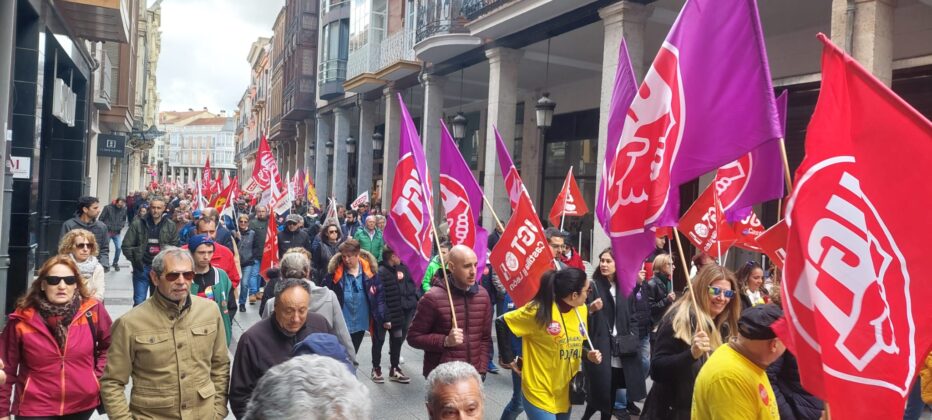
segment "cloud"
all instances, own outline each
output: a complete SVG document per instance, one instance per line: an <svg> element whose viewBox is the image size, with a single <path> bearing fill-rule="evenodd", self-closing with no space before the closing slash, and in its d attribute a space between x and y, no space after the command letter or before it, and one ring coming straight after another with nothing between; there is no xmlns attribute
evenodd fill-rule
<svg viewBox="0 0 932 420"><path fill-rule="evenodd" d="M161 49L157 70L157 82L161 101L160 110L164 111L208 108L213 113L224 109L231 115L249 82L251 70L246 58L252 43L259 37L272 37L274 20L284 4L284 0L166 0L162 2Z"/></svg>

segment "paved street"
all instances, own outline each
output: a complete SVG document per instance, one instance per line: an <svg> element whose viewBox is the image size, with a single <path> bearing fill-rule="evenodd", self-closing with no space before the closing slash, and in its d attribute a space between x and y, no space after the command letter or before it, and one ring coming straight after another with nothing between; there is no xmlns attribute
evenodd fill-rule
<svg viewBox="0 0 932 420"><path fill-rule="evenodd" d="M424 353L405 344L402 355L406 363L401 367L412 380L410 384L399 384L387 380L388 364L388 342L383 347L382 367L387 381L383 384L374 384L369 377L371 366L371 342L367 337L363 342L358 355L360 365L356 376L370 389L373 411L373 419L427 419L424 403L425 380L420 372ZM131 270L126 262L121 260L121 272L112 271L106 275L105 301L107 309L115 320L132 308L132 293ZM485 411L487 419L498 419L512 392L510 372L502 369L499 375L488 375L485 383L486 407ZM258 305L247 305L247 312L237 314L233 324L234 342L230 348L234 350L239 336L259 319ZM573 418L580 418L584 407L576 406ZM92 418L103 419L107 416L96 416Z"/></svg>

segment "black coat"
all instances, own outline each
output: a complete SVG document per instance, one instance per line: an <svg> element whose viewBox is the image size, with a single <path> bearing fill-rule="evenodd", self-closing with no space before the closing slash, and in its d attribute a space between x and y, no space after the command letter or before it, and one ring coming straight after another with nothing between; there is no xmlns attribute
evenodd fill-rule
<svg viewBox="0 0 932 420"><path fill-rule="evenodd" d="M413 313L417 306L417 293L418 287L414 282L407 268L404 264L400 264L394 267L389 266L385 260L379 266L378 276L382 283L383 293L383 298L385 303L386 321L392 322L393 326L401 326L404 322L406 313ZM398 279L400 273L402 278Z"/></svg>
<svg viewBox="0 0 932 420"><path fill-rule="evenodd" d="M283 231L278 233L278 244L279 248L278 251L280 259L288 249L299 247L306 249L309 252L311 252L311 246L310 239L306 232L300 229L293 232L287 230L287 228Z"/></svg>
<svg viewBox="0 0 932 420"><path fill-rule="evenodd" d="M672 305L673 300L669 299L668 294L673 290L667 289L666 281L660 278L656 274L648 281L647 288L647 292L648 302L650 306L652 328L657 325L663 317L667 310Z"/></svg>
<svg viewBox="0 0 932 420"><path fill-rule="evenodd" d="M672 317L668 315L663 317L660 323L652 346L651 369L651 377L654 381L646 401L640 419L645 420L690 420L692 398L695 380L702 366L707 358L703 356L698 359L694 359L691 353L689 344L675 337L672 322Z"/></svg>
<svg viewBox="0 0 932 420"><path fill-rule="evenodd" d="M645 281L636 285L628 301L631 312L631 319L633 324L635 324L638 331L638 336L642 338L648 336L653 326L651 319L651 308L649 303L647 287L647 282Z"/></svg>
<svg viewBox="0 0 932 420"><path fill-rule="evenodd" d="M635 327L631 322L628 301L624 298L616 299L611 295L609 281L597 277L586 301L591 304L595 299L602 298L603 309L589 314L588 326L593 348L599 350L603 356L601 364L594 364L583 358L584 368L590 381L590 391L587 396L587 403L600 411L611 412L615 398L615 390L612 385L612 366L611 362L612 348L612 332L615 328L618 335L630 334ZM640 354L633 355L620 357L624 379L629 401L637 401L643 399L647 393Z"/></svg>
<svg viewBox="0 0 932 420"><path fill-rule="evenodd" d="M805 390L801 384L796 357L787 350L783 355L767 368L767 374L776 398L781 419L788 420L817 420L821 417L824 406L823 402Z"/></svg>

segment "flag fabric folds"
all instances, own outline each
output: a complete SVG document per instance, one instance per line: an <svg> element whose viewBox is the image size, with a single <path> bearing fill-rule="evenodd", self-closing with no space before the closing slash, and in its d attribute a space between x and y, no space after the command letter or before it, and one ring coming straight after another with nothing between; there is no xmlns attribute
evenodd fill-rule
<svg viewBox="0 0 932 420"><path fill-rule="evenodd" d="M361 194L350 204L350 208L353 210L358 210L358 208L361 204L368 203L369 201L369 191L367 190Z"/></svg>
<svg viewBox="0 0 932 420"><path fill-rule="evenodd" d="M572 166L568 172L562 188L556 199L549 215L549 219L553 226L559 226L562 230L562 225L561 221L564 216L583 216L589 211L573 174Z"/></svg>
<svg viewBox="0 0 932 420"><path fill-rule="evenodd" d="M540 288L540 277L548 270L552 269L554 257L545 236L544 231L527 195L522 195L500 239L489 256L490 264L504 286L508 294L517 306L522 306L530 301Z"/></svg>
<svg viewBox="0 0 932 420"><path fill-rule="evenodd" d="M767 255L776 267L782 270L784 267L786 252L787 228L785 220L781 220L776 224L759 235L756 242L761 251Z"/></svg>
<svg viewBox="0 0 932 420"><path fill-rule="evenodd" d="M528 194L523 182L517 169L513 162L511 155L500 134L497 127L493 126L496 139L496 147L499 164L504 178L506 190L511 206L513 212L516 208L519 200L522 195L527 196Z"/></svg>
<svg viewBox="0 0 932 420"><path fill-rule="evenodd" d="M932 312L925 307L932 298L932 283L927 280L928 237L932 229L932 219L923 216L932 204L932 166L905 162L903 156L932 157L932 123L820 34L823 43L821 92L806 136L806 155L796 174L796 184L787 207L788 234L782 294L786 320L776 332L797 358L803 387L830 404L832 418L901 418L907 396L932 345Z"/></svg>
<svg viewBox="0 0 932 420"><path fill-rule="evenodd" d="M260 141L256 156L256 160L252 175L250 179L242 190L248 194L256 194L268 189L273 181L277 183L277 187L281 192L284 188L281 182L279 170L275 159L271 152L268 142L264 134Z"/></svg>
<svg viewBox="0 0 932 420"><path fill-rule="evenodd" d="M441 201L445 212L450 241L454 245L464 245L474 250L477 256L477 280L481 277L485 269L487 257L488 232L478 223L483 205L483 192L466 162L462 156L445 124L441 122L441 136L439 181L440 187Z"/></svg>
<svg viewBox="0 0 932 420"><path fill-rule="evenodd" d="M615 248L624 249L624 253L616 253L616 268L624 295L629 295L643 258L654 248L652 226L675 226L679 209L679 186L735 160L767 142L780 138L781 134L756 3L752 0L727 0L711 1L687 0L628 108L623 105L621 94L614 93L608 127L607 165L603 170L604 206L610 213L603 222ZM619 73L629 63L619 57ZM616 77L616 86L625 84Z"/></svg>
<svg viewBox="0 0 932 420"><path fill-rule="evenodd" d="M314 207L321 210L321 206L317 195L316 188L313 182L310 178L310 174L305 174L305 180L306 194L308 202Z"/></svg>
<svg viewBox="0 0 932 420"><path fill-rule="evenodd" d="M696 248L714 258L719 258L735 243L733 231L724 221L724 216L720 204L716 198L716 190L711 184L703 192L681 218L677 227Z"/></svg>
<svg viewBox="0 0 932 420"><path fill-rule="evenodd" d="M401 128L398 160L392 188L391 203L387 216L387 224L384 230L384 239L408 267L413 279L419 279L423 277L432 254L432 191L423 149L415 126L400 94L398 94L401 110Z"/></svg>

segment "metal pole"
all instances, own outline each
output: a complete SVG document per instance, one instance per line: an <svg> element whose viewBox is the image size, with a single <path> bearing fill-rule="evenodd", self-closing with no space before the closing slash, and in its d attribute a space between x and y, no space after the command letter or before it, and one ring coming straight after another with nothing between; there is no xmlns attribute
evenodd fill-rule
<svg viewBox="0 0 932 420"><path fill-rule="evenodd" d="M11 169L5 162L9 159L12 143L11 138L7 138L8 121L10 97L10 88L12 80L12 61L14 46L14 29L16 21L16 1L0 1L0 137L4 170L0 171L0 183L3 187L2 199L0 199L0 314L7 314L6 302L7 298L8 274L10 263L9 250L11 207L13 184ZM5 324L6 316L1 316L0 325Z"/></svg>

